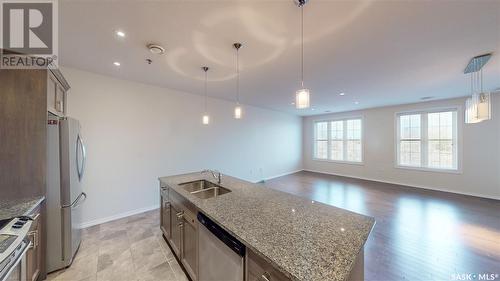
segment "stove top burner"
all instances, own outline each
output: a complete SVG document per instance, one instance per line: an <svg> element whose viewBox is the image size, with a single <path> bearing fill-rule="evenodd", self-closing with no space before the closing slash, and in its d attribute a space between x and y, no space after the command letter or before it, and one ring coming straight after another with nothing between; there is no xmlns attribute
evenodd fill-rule
<svg viewBox="0 0 500 281"><path fill-rule="evenodd" d="M0 229L1 229L11 221L11 219L8 219L4 220L0 220Z"/></svg>

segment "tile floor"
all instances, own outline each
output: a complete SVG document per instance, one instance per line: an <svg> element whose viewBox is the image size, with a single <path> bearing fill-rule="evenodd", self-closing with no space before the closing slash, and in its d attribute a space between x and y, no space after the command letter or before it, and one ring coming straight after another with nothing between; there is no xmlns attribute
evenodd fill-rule
<svg viewBox="0 0 500 281"><path fill-rule="evenodd" d="M152 211L132 216L84 229L80 248L71 267L49 274L46 280L77 281L94 281L98 280L117 281L187 281L186 277L162 236L159 226L159 210Z"/></svg>

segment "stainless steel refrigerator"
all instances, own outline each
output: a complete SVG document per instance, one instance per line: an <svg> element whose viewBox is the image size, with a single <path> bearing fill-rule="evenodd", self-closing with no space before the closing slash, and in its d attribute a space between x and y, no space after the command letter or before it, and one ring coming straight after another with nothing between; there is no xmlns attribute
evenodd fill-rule
<svg viewBox="0 0 500 281"><path fill-rule="evenodd" d="M82 189L82 183L85 169L86 151L81 132L80 121L68 117L62 118L49 114L47 129L47 162L47 190L46 194L47 218L47 273L69 266L72 262L74 256L79 247L81 240L81 208L87 196Z"/></svg>

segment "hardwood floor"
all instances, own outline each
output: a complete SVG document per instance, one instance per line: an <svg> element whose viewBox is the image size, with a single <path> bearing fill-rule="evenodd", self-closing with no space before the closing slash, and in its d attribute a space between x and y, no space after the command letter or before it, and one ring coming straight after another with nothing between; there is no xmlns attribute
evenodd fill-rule
<svg viewBox="0 0 500 281"><path fill-rule="evenodd" d="M500 280L500 201L383 183L303 171L290 175L267 181L266 186L362 214L374 217L377 222L365 247L365 280L379 281L400 280L460 280L456 274L490 274L493 279L482 279L477 275L471 280Z"/></svg>

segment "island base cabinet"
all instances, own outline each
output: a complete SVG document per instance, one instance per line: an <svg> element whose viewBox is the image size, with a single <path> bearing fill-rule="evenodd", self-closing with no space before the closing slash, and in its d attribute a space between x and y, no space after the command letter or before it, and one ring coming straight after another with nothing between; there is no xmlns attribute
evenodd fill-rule
<svg viewBox="0 0 500 281"><path fill-rule="evenodd" d="M182 212L172 204L170 204L170 217L171 231L171 235L169 241L173 251L176 256L180 259L181 257L181 242L182 221L179 220L179 216L181 216Z"/></svg>
<svg viewBox="0 0 500 281"><path fill-rule="evenodd" d="M181 261L184 267L190 276L192 281L198 280L198 225L197 220L191 212L185 211L183 215L182 240L182 257Z"/></svg>
<svg viewBox="0 0 500 281"><path fill-rule="evenodd" d="M246 259L246 281L288 281L291 280L282 273L277 270L270 264L247 248Z"/></svg>
<svg viewBox="0 0 500 281"><path fill-rule="evenodd" d="M348 281L363 281L364 279L364 248L362 248L356 259L355 263L351 271Z"/></svg>
<svg viewBox="0 0 500 281"><path fill-rule="evenodd" d="M170 203L168 200L168 195L166 196L162 193L160 199L161 208L160 211L160 225L163 235L167 238L165 239L170 239L171 237L171 208Z"/></svg>

